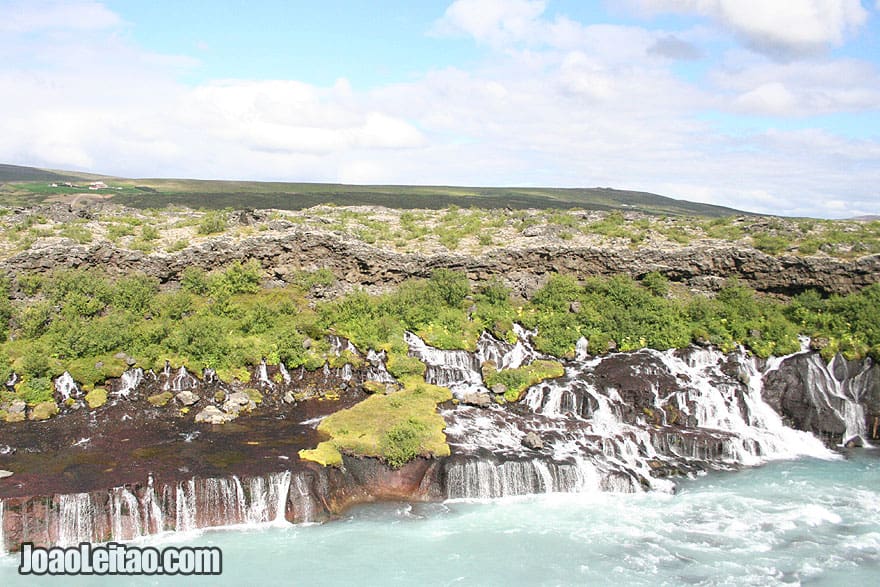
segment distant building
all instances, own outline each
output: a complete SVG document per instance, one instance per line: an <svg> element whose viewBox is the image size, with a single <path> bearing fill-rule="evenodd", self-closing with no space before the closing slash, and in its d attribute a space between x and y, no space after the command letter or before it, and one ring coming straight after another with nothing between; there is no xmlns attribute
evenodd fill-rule
<svg viewBox="0 0 880 587"><path fill-rule="evenodd" d="M108 187L105 183L100 181L96 181L89 184L89 189L92 190L107 189Z"/></svg>

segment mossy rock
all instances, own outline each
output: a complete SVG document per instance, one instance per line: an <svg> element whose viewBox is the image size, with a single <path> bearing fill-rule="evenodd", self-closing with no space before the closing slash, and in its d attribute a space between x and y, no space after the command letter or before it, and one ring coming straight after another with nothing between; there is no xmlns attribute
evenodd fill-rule
<svg viewBox="0 0 880 587"><path fill-rule="evenodd" d="M248 396L253 403L259 404L263 401L263 397L260 391L254 388L246 388L244 391Z"/></svg>
<svg viewBox="0 0 880 587"><path fill-rule="evenodd" d="M225 401L227 393L221 390L216 392L215 393L213 397L214 401L217 403L221 403L221 404Z"/></svg>
<svg viewBox="0 0 880 587"><path fill-rule="evenodd" d="M299 451L299 457L304 460L309 460L325 466L333 466L338 467L342 465L342 455L332 442L328 441L323 441L314 449L304 449Z"/></svg>
<svg viewBox="0 0 880 587"><path fill-rule="evenodd" d="M164 406L173 398L173 394L167 391L159 394L156 394L148 397L147 400L152 406L156 407L160 407Z"/></svg>
<svg viewBox="0 0 880 587"><path fill-rule="evenodd" d="M363 387L365 391L372 394L379 393L384 393L386 389L386 385L380 382L369 380L363 383Z"/></svg>
<svg viewBox="0 0 880 587"><path fill-rule="evenodd" d="M44 402L40 402L31 409L30 419L38 421L46 420L58 414L59 410L57 404L53 401L48 401Z"/></svg>
<svg viewBox="0 0 880 587"><path fill-rule="evenodd" d="M106 404L108 396L106 389L98 387L86 394L85 399L90 409L95 409Z"/></svg>
<svg viewBox="0 0 880 587"><path fill-rule="evenodd" d="M242 382L248 382L251 378L251 372L245 367L240 367L236 368L221 368L216 370L216 375L222 382L231 383L235 380Z"/></svg>

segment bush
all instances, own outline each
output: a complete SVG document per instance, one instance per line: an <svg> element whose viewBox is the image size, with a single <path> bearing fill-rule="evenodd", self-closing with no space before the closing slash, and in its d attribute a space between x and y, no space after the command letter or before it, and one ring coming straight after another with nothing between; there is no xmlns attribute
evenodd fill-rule
<svg viewBox="0 0 880 587"><path fill-rule="evenodd" d="M201 219L198 226L198 234L207 235L224 232L227 228L226 214L222 212L208 212Z"/></svg>
<svg viewBox="0 0 880 587"><path fill-rule="evenodd" d="M393 468L399 468L418 456L421 452L421 439L427 428L420 422L412 418L388 430L382 438L380 445L384 460Z"/></svg>
<svg viewBox="0 0 880 587"><path fill-rule="evenodd" d="M114 285L113 302L116 307L135 313L144 313L149 307L158 291L159 286L158 279L142 274L120 278Z"/></svg>

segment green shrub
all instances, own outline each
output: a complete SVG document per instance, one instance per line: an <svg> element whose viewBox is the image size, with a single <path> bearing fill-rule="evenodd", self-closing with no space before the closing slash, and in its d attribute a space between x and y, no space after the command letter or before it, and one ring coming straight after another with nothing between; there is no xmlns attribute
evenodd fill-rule
<svg viewBox="0 0 880 587"><path fill-rule="evenodd" d="M207 235L225 232L227 227L226 213L221 212L207 212L202 218L199 223L197 232L198 234Z"/></svg>
<svg viewBox="0 0 880 587"><path fill-rule="evenodd" d="M760 233L752 236L752 243L755 248L765 253L772 255L776 255L786 250L789 245L789 241L785 238L764 233Z"/></svg>

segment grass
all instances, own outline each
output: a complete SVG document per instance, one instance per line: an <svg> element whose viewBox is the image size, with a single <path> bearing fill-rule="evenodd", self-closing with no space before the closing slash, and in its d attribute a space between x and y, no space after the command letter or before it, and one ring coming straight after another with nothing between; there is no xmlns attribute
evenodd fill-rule
<svg viewBox="0 0 880 587"><path fill-rule="evenodd" d="M547 379L560 377L564 375L564 368L562 364L556 361L544 360L537 360L529 364L515 369L504 369L500 371L495 371L495 365L490 362L484 365L483 373L485 385L490 388L498 384L503 384L506 388L504 395L506 401L511 402L519 401L528 388L542 381Z"/></svg>
<svg viewBox="0 0 880 587"><path fill-rule="evenodd" d="M340 452L380 458L393 467L398 468L418 456L447 456L451 453L444 434L445 422L436 410L437 404L452 399L451 392L445 388L428 384L419 378L411 377L403 380L404 389L389 395L372 395L358 404L330 415L319 424L318 430L330 437L315 449L300 451L301 458L325 464L341 464Z"/></svg>

